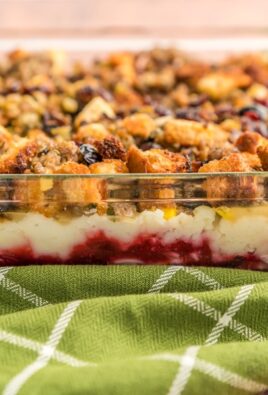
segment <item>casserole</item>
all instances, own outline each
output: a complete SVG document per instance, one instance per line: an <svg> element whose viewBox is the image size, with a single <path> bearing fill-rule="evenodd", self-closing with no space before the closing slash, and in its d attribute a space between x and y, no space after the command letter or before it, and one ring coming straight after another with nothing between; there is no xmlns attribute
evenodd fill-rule
<svg viewBox="0 0 268 395"><path fill-rule="evenodd" d="M141 51L136 54L116 53L86 69L82 65L75 66L71 73L63 76L61 54L46 55L42 54L32 55L22 51L13 51L2 69L1 101L0 214L0 261L2 265L35 264L164 264L229 266L266 270L268 263L268 245L267 241L268 217L266 192L268 161L267 119L268 93L266 86L266 55L251 55L232 59L218 66L191 59L174 49L156 49L148 52Z"/></svg>

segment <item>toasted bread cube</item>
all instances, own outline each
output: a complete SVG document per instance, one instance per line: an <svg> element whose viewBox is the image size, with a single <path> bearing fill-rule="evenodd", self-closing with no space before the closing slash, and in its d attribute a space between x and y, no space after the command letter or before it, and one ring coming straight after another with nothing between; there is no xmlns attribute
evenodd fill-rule
<svg viewBox="0 0 268 395"><path fill-rule="evenodd" d="M140 137L144 139L148 138L151 133L155 130L156 126L155 122L149 115L145 114L135 114L125 118L122 123L123 126L129 134L135 137Z"/></svg>
<svg viewBox="0 0 268 395"><path fill-rule="evenodd" d="M234 89L239 88L246 87L250 84L251 78L246 74L239 70L235 70L232 72L226 72L222 71L212 72L200 78L197 84L197 89L201 92L206 94L213 99L222 99L227 97L231 94Z"/></svg>
<svg viewBox="0 0 268 395"><path fill-rule="evenodd" d="M253 132L244 132L237 139L235 144L239 151L243 152L247 152L252 154L256 154L257 153L257 149L261 146L268 146L268 140L262 137L259 133Z"/></svg>
<svg viewBox="0 0 268 395"><path fill-rule="evenodd" d="M79 128L76 134L73 135L74 142L75 141L80 144L89 143L95 140L97 141L101 141L111 135L104 126L100 123L94 123L86 125L79 127Z"/></svg>
<svg viewBox="0 0 268 395"><path fill-rule="evenodd" d="M128 160L127 164L131 173L170 173L185 172L187 167L187 162L185 157L179 154L172 153L166 150L154 149L143 152L134 146L130 148L128 155ZM164 179L152 181L143 180L139 181L139 197L141 201L139 204L140 210L173 207L175 207L175 203L171 200L175 198L175 192L172 186L174 180ZM142 200L146 200L143 203Z"/></svg>
<svg viewBox="0 0 268 395"><path fill-rule="evenodd" d="M208 146L212 146L226 142L230 134L225 131L219 127L213 124L209 124L205 125L201 123L193 121L187 120L183 120L180 119L176 120L169 120L164 126L163 141L171 145L186 146L196 146L198 147L206 145Z"/></svg>
<svg viewBox="0 0 268 395"><path fill-rule="evenodd" d="M15 185L14 194L12 197L13 200L18 202L20 209L39 212L45 216L50 217L55 215L62 210L62 203L59 199L55 200L51 199L55 192L55 185L53 180L45 177L38 177L36 178L16 180Z"/></svg>
<svg viewBox="0 0 268 395"><path fill-rule="evenodd" d="M232 177L224 176L220 176L210 177L203 183L203 187L207 194L208 199L211 199L213 204L222 204L222 200L227 199L254 199L262 195L262 189L258 184L256 177L252 176L245 176L241 175ZM258 156L248 153L234 153L219 160L214 160L202 166L199 170L200 173L231 172L250 172L261 168L261 164Z"/></svg>
<svg viewBox="0 0 268 395"><path fill-rule="evenodd" d="M260 145L257 149L257 154L261 162L262 167L264 171L267 171L268 169L268 144L264 144L266 145Z"/></svg>
<svg viewBox="0 0 268 395"><path fill-rule="evenodd" d="M185 172L187 165L187 161L185 157L180 154L170 152L166 150L156 149L152 149L144 152L140 150L133 145L129 150L128 154L127 165L131 173L178 173Z"/></svg>
<svg viewBox="0 0 268 395"><path fill-rule="evenodd" d="M125 164L125 163L120 160L110 159L109 159L104 160L104 161L92 164L90 167L91 174L101 175L104 174L109 174L128 173L128 170ZM104 179L96 179L96 182L98 186L98 190L100 191L101 197L100 203L97 208L100 215L105 214L107 210L107 203L103 201L108 198L107 197L107 181Z"/></svg>
<svg viewBox="0 0 268 395"><path fill-rule="evenodd" d="M99 188L99 180L81 177L75 178L69 178L63 179L58 181L58 186L62 191L64 195L63 196L64 201L68 204L79 204L83 206L87 205L90 203L98 203L102 200L101 192ZM55 174L64 174L68 175L70 174L83 175L90 174L89 167L84 165L73 162L66 162L58 168L55 172Z"/></svg>
<svg viewBox="0 0 268 395"><path fill-rule="evenodd" d="M128 173L128 169L124 162L120 160L112 159L106 159L105 161L99 162L93 164L89 167L91 174L111 174L124 173Z"/></svg>

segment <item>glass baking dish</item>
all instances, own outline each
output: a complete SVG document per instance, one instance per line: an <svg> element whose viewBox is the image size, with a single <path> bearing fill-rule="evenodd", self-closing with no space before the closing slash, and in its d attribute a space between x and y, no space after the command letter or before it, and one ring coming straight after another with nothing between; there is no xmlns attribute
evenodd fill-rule
<svg viewBox="0 0 268 395"><path fill-rule="evenodd" d="M43 176L29 175L0 175L0 265L52 264L163 264L223 266L266 270L268 266L268 235L267 172L253 173L216 173L212 174L144 175L139 174L123 175L47 175Z"/></svg>
<svg viewBox="0 0 268 395"><path fill-rule="evenodd" d="M0 265L57 264L157 264L219 266L268 270L268 208L267 199L268 171L247 173L227 173L147 174L85 175L0 175ZM136 40L88 40L8 40L0 40L0 52L4 52L18 45L29 50L63 48L74 58L90 59L96 53L104 54L111 50L130 49L148 49L160 43L163 46L176 46L198 56L216 59L232 52L256 48L254 39L230 40L163 40L140 39ZM258 41L258 50L268 47L267 37Z"/></svg>

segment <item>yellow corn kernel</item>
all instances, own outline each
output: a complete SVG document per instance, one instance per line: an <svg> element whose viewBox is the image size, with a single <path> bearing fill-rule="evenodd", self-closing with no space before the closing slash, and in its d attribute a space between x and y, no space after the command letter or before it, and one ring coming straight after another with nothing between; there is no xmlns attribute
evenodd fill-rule
<svg viewBox="0 0 268 395"><path fill-rule="evenodd" d="M52 187L53 189L53 180L49 178L41 178L40 181L40 188L42 192L44 192L50 190Z"/></svg>
<svg viewBox="0 0 268 395"><path fill-rule="evenodd" d="M171 219L171 218L175 217L177 212L176 213L176 208L169 207L171 208L163 208L162 210L164 214L164 219L167 220Z"/></svg>
<svg viewBox="0 0 268 395"><path fill-rule="evenodd" d="M224 219L230 221L235 219L235 216L231 208L225 206L221 206L214 209L217 214Z"/></svg>

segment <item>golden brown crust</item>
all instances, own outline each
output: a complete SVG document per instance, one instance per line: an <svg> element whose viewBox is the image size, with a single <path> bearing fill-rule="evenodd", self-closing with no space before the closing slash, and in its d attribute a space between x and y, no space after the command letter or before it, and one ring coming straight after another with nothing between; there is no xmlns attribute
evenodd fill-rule
<svg viewBox="0 0 268 395"><path fill-rule="evenodd" d="M252 172L258 170L268 170L268 66L267 57L261 54L242 55L214 64L196 61L174 49L156 49L149 51L115 53L88 66L75 62L67 72L63 69L67 62L61 53L43 53L33 54L22 51L16 51L10 54L1 66L0 93L0 173L84 175L90 174L145 173L155 173L172 174L188 172ZM95 202L100 208L100 201L108 196L104 180L84 177L77 179L64 177L63 188L57 180L52 184L45 178L28 185L29 202L33 208L49 215L50 209L45 202L58 194L63 199L56 204L58 210L64 210L74 202L88 203ZM219 191L219 198L256 196L256 179L248 177L240 181L219 176L207 180L206 189L208 196L215 197ZM170 203L175 196L171 183L164 180L157 184L152 180L152 191L148 190L146 182L140 182L139 196L145 200L158 199L157 207L170 207ZM25 200L22 184L17 184L17 196ZM149 201L141 207L156 208Z"/></svg>
<svg viewBox="0 0 268 395"><path fill-rule="evenodd" d="M207 194L208 199L212 200L212 204L224 204L222 200L253 199L260 196L262 192L258 185L256 177L241 176L237 177L219 176L209 178L203 183L203 187ZM231 172L250 172L253 170L258 170L262 167L260 161L257 155L246 153L235 153L218 160L214 160L203 166L199 169L200 173Z"/></svg>
<svg viewBox="0 0 268 395"><path fill-rule="evenodd" d="M224 99L230 95L236 88L241 88L249 86L251 79L247 74L243 73L243 71L235 69L230 72L222 71L213 72L208 74L204 76L198 81L197 88L200 92L208 94L211 98L216 99Z"/></svg>
<svg viewBox="0 0 268 395"><path fill-rule="evenodd" d="M257 152L259 159L260 159L263 170L266 171L268 170L268 145L266 144L267 145L262 145L257 148Z"/></svg>
<svg viewBox="0 0 268 395"><path fill-rule="evenodd" d="M166 143L170 145L187 146L211 146L225 143L228 139L228 133L226 132L216 125L211 124L205 125L199 122L192 121L188 120L169 120L164 126L164 130L163 139Z"/></svg>
<svg viewBox="0 0 268 395"><path fill-rule="evenodd" d="M151 133L155 130L156 126L154 121L149 115L145 114L136 114L131 116L124 119L122 124L123 126L130 135L138 137L141 137L145 139L149 137Z"/></svg>
<svg viewBox="0 0 268 395"><path fill-rule="evenodd" d="M257 152L257 148L261 145L266 142L266 139L262 138L259 133L253 132L244 132L244 133L240 135L235 144L239 151L244 152L248 152L252 154L256 154Z"/></svg>
<svg viewBox="0 0 268 395"><path fill-rule="evenodd" d="M187 168L187 159L183 156L177 153L173 153L167 150L153 149L144 152L133 146L129 150L128 154L127 165L131 173L179 173L186 172Z"/></svg>
<svg viewBox="0 0 268 395"><path fill-rule="evenodd" d="M253 170L257 170L261 168L261 164L259 159L257 155L252 154L248 153L234 153L219 160L213 160L208 163L203 165L199 170L200 173L229 172L249 172Z"/></svg>
<svg viewBox="0 0 268 395"><path fill-rule="evenodd" d="M128 169L124 162L120 160L114 159L105 159L104 161L93 164L89 167L91 174L111 174L124 173L128 173Z"/></svg>

